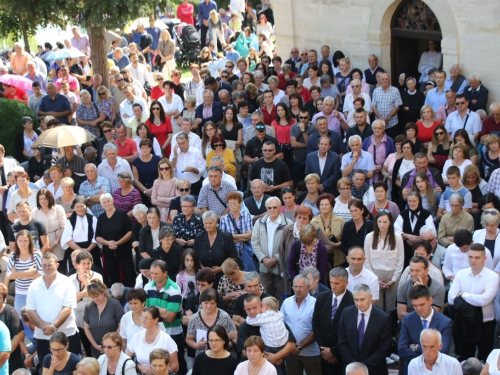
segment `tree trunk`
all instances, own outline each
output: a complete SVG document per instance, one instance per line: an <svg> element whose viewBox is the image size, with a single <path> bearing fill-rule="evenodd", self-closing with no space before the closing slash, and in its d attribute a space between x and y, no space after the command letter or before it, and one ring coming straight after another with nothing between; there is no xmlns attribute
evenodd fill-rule
<svg viewBox="0 0 500 375"><path fill-rule="evenodd" d="M25 51L29 53L32 51L30 51L29 38L28 33L25 26L23 25L21 25L22 33L23 33L24 45Z"/></svg>
<svg viewBox="0 0 500 375"><path fill-rule="evenodd" d="M86 23L91 49L91 58L93 70L93 74L100 74L102 78L103 85L109 88L109 73L106 50L105 47L105 30L104 26L93 26L87 19Z"/></svg>

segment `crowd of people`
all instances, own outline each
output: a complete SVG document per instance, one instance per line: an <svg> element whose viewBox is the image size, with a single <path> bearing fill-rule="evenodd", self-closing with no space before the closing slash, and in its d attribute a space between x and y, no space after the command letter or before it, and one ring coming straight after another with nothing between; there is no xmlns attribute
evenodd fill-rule
<svg viewBox="0 0 500 375"><path fill-rule="evenodd" d="M0 67L0 75L9 71L34 81L31 93L3 84L4 96L30 106L41 127L34 129L34 117L23 117L15 143L16 155L7 155L0 144L0 245L3 249L0 291L0 373L108 375L212 373L247 375L387 374L390 367L404 374L495 374L499 372L500 299L500 103L488 103L488 92L478 73L462 76L458 63L444 71L438 43L431 41L418 66L420 78L400 76L396 86L373 54L367 57L367 70L352 67L350 59L340 51L291 48L289 57L281 58L275 51L271 2L263 0L255 10L250 2L232 0L228 9L219 9L213 0L203 0L198 9L202 49L198 61L189 66L193 79L183 80L175 65L176 46L169 30L139 24L128 41L126 34L112 33L106 41L110 62L110 83L90 72L92 57L88 37L73 26L73 36L59 48L74 47L85 52L85 57L43 65L16 44L8 65ZM95 135L94 142L60 148L32 147L40 134L65 125L76 125ZM192 5L184 0L176 14L185 24L195 24ZM246 57L237 50L241 39L247 48Z"/></svg>

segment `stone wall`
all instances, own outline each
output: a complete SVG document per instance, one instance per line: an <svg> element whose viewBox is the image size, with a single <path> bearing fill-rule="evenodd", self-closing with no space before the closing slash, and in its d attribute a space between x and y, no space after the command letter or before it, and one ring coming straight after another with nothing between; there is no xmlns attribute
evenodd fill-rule
<svg viewBox="0 0 500 375"><path fill-rule="evenodd" d="M288 58L289 50L292 46L319 49L321 45L326 44L330 46L332 53L338 49L351 58L352 66L363 70L368 68L367 57L371 52L379 56L380 65L387 70L391 70L390 46L391 40L390 21L401 0L273 0L273 7L275 14L279 56ZM426 3L435 14L440 24L443 36L441 44L444 60L444 67L447 73L451 64L457 62L462 65L462 74L466 76L473 72L481 73L483 83L490 90L489 101L500 101L500 75L497 65L500 61L500 3L496 0L483 0L480 4L465 0L427 0Z"/></svg>

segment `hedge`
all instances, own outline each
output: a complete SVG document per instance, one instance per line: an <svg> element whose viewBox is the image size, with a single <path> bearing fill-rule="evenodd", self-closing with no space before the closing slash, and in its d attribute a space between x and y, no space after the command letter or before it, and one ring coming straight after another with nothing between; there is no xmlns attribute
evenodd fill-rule
<svg viewBox="0 0 500 375"><path fill-rule="evenodd" d="M39 124L32 110L25 105L17 101L9 99L0 99L0 142L5 148L6 152L6 156L16 156L15 143L15 138L23 129L21 120L25 116L30 116L34 121L34 128L37 128Z"/></svg>

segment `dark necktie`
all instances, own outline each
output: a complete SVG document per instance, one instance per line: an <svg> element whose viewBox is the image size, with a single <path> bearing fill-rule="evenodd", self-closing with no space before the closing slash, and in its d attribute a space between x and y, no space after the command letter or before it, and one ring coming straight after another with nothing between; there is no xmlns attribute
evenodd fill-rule
<svg viewBox="0 0 500 375"><path fill-rule="evenodd" d="M362 345L364 337L365 331L365 326L364 313L361 313L361 319L358 326L358 349L361 350Z"/></svg>
<svg viewBox="0 0 500 375"><path fill-rule="evenodd" d="M336 313L338 309L337 301L337 297L335 297L334 300L334 302L332 306L331 317L331 321L333 321Z"/></svg>

